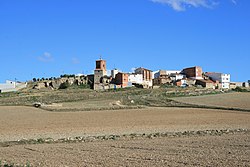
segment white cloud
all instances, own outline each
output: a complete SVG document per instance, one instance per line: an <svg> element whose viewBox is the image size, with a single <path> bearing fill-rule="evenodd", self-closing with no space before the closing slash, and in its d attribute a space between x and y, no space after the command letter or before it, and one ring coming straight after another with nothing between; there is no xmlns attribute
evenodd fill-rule
<svg viewBox="0 0 250 167"><path fill-rule="evenodd" d="M164 4L171 6L174 10L179 11L185 11L187 7L196 7L196 8L200 7L211 8L216 5L219 4L213 0L151 0L152 2ZM232 0L234 1L236 0Z"/></svg>
<svg viewBox="0 0 250 167"><path fill-rule="evenodd" d="M42 62L52 62L54 59L50 53L46 52L42 55L40 56L38 56L38 60Z"/></svg>

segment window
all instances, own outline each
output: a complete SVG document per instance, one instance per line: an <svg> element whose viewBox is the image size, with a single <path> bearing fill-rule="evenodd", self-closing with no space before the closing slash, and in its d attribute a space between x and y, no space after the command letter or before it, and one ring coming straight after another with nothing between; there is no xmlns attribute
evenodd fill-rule
<svg viewBox="0 0 250 167"><path fill-rule="evenodd" d="M99 69L101 68L101 64L98 60L96 63L96 68Z"/></svg>

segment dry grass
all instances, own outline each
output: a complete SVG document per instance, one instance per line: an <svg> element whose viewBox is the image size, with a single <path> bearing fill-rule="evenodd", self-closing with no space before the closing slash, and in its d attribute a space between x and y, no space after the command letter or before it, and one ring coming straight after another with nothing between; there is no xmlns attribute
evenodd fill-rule
<svg viewBox="0 0 250 167"><path fill-rule="evenodd" d="M181 88L165 88L153 90L151 89L141 89L132 88L128 89L114 91L113 90L102 92L97 92L92 90L86 89L77 89L57 90L51 91L53 90L43 90L39 91L35 90L28 90L20 92L12 93L8 93L0 94L0 105L31 105L35 102L38 102L46 104L58 103L73 102L82 102L101 101L105 101L109 100L113 102L120 101L125 105L131 105L137 106L135 105L158 106L173 106L168 99L169 97L183 96L198 95L205 94L218 93L217 91L202 89L189 88L185 89ZM131 104L131 100L135 101Z"/></svg>
<svg viewBox="0 0 250 167"><path fill-rule="evenodd" d="M122 104L120 100L116 101L107 99L100 100L102 99L96 99L98 100L92 99L94 100L85 100L74 102L55 103L53 103L48 105L44 105L40 108L50 111L58 111L62 112L69 111L67 112L85 111L104 110L125 109L129 107Z"/></svg>

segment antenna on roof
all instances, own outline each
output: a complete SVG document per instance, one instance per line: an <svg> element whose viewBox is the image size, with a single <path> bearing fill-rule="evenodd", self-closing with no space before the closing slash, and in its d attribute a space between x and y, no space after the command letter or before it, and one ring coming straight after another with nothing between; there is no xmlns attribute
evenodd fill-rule
<svg viewBox="0 0 250 167"><path fill-rule="evenodd" d="M102 55L100 55L100 60L102 60Z"/></svg>

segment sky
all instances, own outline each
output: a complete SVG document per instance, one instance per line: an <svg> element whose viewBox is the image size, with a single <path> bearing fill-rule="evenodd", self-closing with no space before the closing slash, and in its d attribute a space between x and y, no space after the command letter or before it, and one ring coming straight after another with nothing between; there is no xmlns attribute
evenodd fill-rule
<svg viewBox="0 0 250 167"><path fill-rule="evenodd" d="M187 67L201 66L204 72L219 72L231 74L231 81L245 81L250 80L249 66L250 58L250 0L244 0L0 0L0 70L0 82L16 79L20 81L32 80L32 78L55 77L65 74L92 73L95 67L95 61L101 57L106 60L108 69L117 68L124 72L128 72L137 67L143 67L153 70L180 70Z"/></svg>

